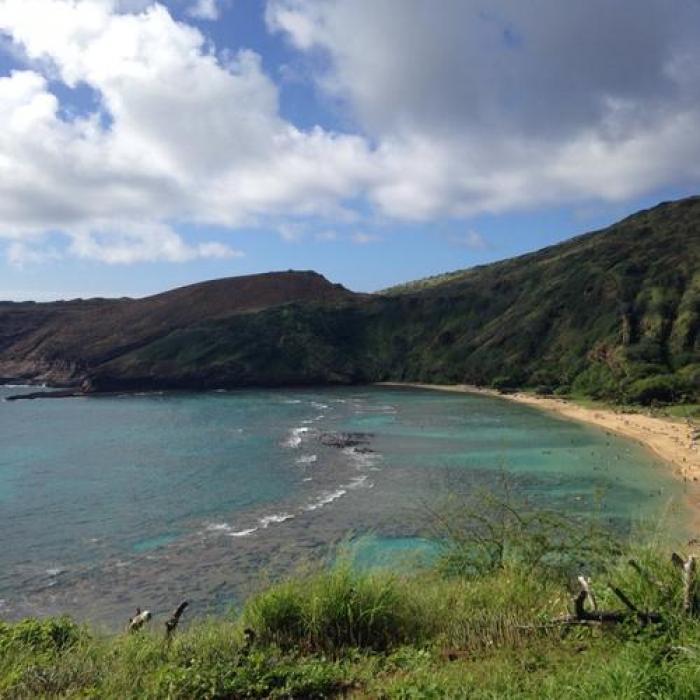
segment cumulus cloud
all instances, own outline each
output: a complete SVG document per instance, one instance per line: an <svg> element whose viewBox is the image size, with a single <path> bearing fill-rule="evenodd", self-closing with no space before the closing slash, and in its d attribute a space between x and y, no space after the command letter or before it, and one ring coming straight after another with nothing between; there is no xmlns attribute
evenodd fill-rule
<svg viewBox="0 0 700 700"><path fill-rule="evenodd" d="M349 105L361 129L378 144L375 179L368 194L381 210L393 216L420 219L443 215L457 216L582 199L620 200L659 186L699 179L700 131L692 127L700 121L700 2L679 0L671 8L665 0L594 0L584 3L563 3L558 0L443 0L437 4L421 0L269 0L266 17L270 30L282 33L300 51L325 54L316 77L319 87Z"/></svg>
<svg viewBox="0 0 700 700"><path fill-rule="evenodd" d="M184 262L198 258L209 258L224 259L240 257L242 253L218 242L207 242L194 245L189 245L168 226L161 224L140 225L126 222L117 225L111 224L102 228L77 231L72 236L70 252L77 257L93 259L112 264L125 264L163 260L173 262Z"/></svg>
<svg viewBox="0 0 700 700"><path fill-rule="evenodd" d="M22 268L28 265L34 265L61 258L60 253L54 249L43 246L40 248L33 246L23 241L13 241L8 245L6 254L8 262L15 267Z"/></svg>
<svg viewBox="0 0 700 700"><path fill-rule="evenodd" d="M422 220L580 201L621 201L657 187L698 182L700 169L700 2L676 0L671 11L666 0L591 0L585 3L563 3L558 0L440 0L267 0L266 25L301 53L319 89L337 101L354 127L341 134L322 128L300 129L280 115L278 87L263 70L260 56L249 50L217 52L196 27L174 18L164 4L150 0L0 0L0 36L24 62L24 69L0 77L0 234L15 261L39 259L48 232L63 239L62 253L110 262L235 256L237 251L219 242L192 241L178 233L179 224L233 228L275 221L283 238L298 238L295 221L314 220L321 231L350 220L356 202L362 227L370 217ZM96 98L92 111L71 115L57 97L56 81L70 88L89 88ZM181 0L181 6L200 18L215 19L219 6L212 0Z"/></svg>
<svg viewBox="0 0 700 700"><path fill-rule="evenodd" d="M193 27L175 21L164 6L155 3L136 13L125 13L117 0L0 0L0 30L13 40L33 66L0 79L0 237L36 236L45 230L60 231L71 239L70 252L111 262L152 259L185 260L197 255L211 255L216 248L186 247L173 230L164 236L164 222L181 221L234 227L263 215L332 212L340 199L356 189L359 175L367 166L368 149L361 138L316 129L304 133L279 117L276 87L262 71L259 55L243 50L222 64L208 49L203 35ZM98 94L100 109L93 114L68 120L61 114L59 101L50 90L48 74L71 87L87 85ZM102 233L124 230L121 242Z"/></svg>
<svg viewBox="0 0 700 700"><path fill-rule="evenodd" d="M196 0L190 7L188 10L188 14L192 17L198 19L213 21L217 20L219 17L219 8L216 0Z"/></svg>

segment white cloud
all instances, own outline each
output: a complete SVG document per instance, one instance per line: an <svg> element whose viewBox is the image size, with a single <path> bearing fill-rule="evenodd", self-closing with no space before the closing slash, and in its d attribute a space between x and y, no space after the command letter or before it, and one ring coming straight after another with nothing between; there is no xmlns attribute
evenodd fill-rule
<svg viewBox="0 0 700 700"><path fill-rule="evenodd" d="M94 259L110 264L127 264L163 260L173 262L184 262L200 258L226 259L240 257L242 253L218 242L207 242L196 245L189 245L169 227L161 224L141 225L123 223L114 228L108 227L83 231L72 234L70 253L77 257Z"/></svg>
<svg viewBox="0 0 700 700"><path fill-rule="evenodd" d="M351 242L362 245L378 242L382 239L380 237L366 232L359 231L351 234Z"/></svg>
<svg viewBox="0 0 700 700"><path fill-rule="evenodd" d="M488 249L488 244L485 238L477 231L472 229L461 235L454 235L449 238L450 241L453 245L475 251L482 251Z"/></svg>
<svg viewBox="0 0 700 700"><path fill-rule="evenodd" d="M338 199L353 193L368 165L369 152L362 138L335 134L318 129L303 133L279 117L276 86L263 74L257 54L241 50L223 66L207 49L204 37L193 27L175 21L164 6L155 4L136 14L119 14L116 0L0 0L0 29L20 47L34 67L0 79L0 237L34 236L48 230L61 232L70 239L69 253L106 260L188 259L196 249L175 243L173 237L155 234L165 222L189 222L232 227L276 215L331 213L338 210ZM72 87L85 83L95 91L110 122L108 127L98 113L67 122L40 66ZM116 231L126 226L122 242L101 235L102 230Z"/></svg>
<svg viewBox="0 0 700 700"><path fill-rule="evenodd" d="M277 230L281 238L288 243L297 243L301 241L305 233L304 227L298 223L282 223L278 225Z"/></svg>
<svg viewBox="0 0 700 700"><path fill-rule="evenodd" d="M6 254L8 262L15 267L23 268L27 265L34 265L62 258L60 253L53 248L38 247L22 241L13 241L7 247Z"/></svg>
<svg viewBox="0 0 700 700"><path fill-rule="evenodd" d="M691 125L700 123L700 6L695 0L678 0L671 11L666 0L591 0L585 3L564 3L559 0L516 2L509 0L443 0L437 5L426 0L269 0L265 17L271 30L283 33L296 48L312 57L322 53L315 78L321 90L347 103L362 128L378 145L369 197L386 215L422 220L438 216L467 216L476 213L591 199L619 201L660 186L697 182L700 177L700 131Z"/></svg>
<svg viewBox="0 0 700 700"><path fill-rule="evenodd" d="M203 20L216 21L219 17L219 8L216 0L196 0L190 7L188 10L189 15L194 18Z"/></svg>
<svg viewBox="0 0 700 700"><path fill-rule="evenodd" d="M320 89L343 104L357 124L356 133L337 133L318 127L303 131L280 116L278 88L262 69L260 56L249 50L213 52L210 42L195 27L175 20L164 4L149 0L0 0L0 35L25 62L25 69L0 78L0 233L15 261L36 259L48 241L64 240L60 253L114 262L236 255L222 243L186 240L177 230L183 224L232 228L276 222L283 237L298 238L294 222L313 221L315 228L372 225L372 215L415 221L570 202L621 201L661 186L700 181L700 3L678 0L670 12L664 0L595 0L576 4L547 0L514 3L509 0L441 0L438 7L427 0L268 0L267 24L308 57L303 72L311 70ZM94 113L69 117L52 91L54 80L73 88L87 85L97 97ZM182 2L181 7L214 18L217 2ZM359 202L356 223L349 203Z"/></svg>

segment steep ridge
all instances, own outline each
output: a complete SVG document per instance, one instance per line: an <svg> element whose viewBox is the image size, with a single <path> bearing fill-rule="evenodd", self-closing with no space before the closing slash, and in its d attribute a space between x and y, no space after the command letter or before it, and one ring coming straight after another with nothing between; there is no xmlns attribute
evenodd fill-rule
<svg viewBox="0 0 700 700"><path fill-rule="evenodd" d="M178 329L243 313L251 313L290 302L336 303L357 297L341 286L332 284L316 273L288 271L222 279L191 285L141 299L106 300L102 299L45 304L0 302L0 377L69 386L79 384L97 367L114 358L131 352L169 334Z"/></svg>
<svg viewBox="0 0 700 700"><path fill-rule="evenodd" d="M697 394L700 371L700 197L694 197L642 211L610 227L528 255L387 290L394 300L393 312L404 318L397 325L411 324L413 329L403 340L409 354L402 364L394 363L391 372L430 381L459 381L517 387L525 385L567 391L572 388L590 395L633 400L672 397L676 400L686 389Z"/></svg>
<svg viewBox="0 0 700 700"><path fill-rule="evenodd" d="M524 256L414 282L373 295L356 295L313 273L274 273L204 283L140 300L97 300L51 304L0 304L0 376L84 385L92 391L164 388L200 388L325 383L348 383L390 380L487 384L503 388L529 386L545 391L575 391L593 396L640 402L697 400L700 393L700 197L693 197L642 211L612 226Z"/></svg>

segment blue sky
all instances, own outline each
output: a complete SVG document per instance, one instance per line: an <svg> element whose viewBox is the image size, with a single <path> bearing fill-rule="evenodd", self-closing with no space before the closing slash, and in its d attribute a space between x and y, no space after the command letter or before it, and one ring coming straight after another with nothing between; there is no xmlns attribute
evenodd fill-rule
<svg viewBox="0 0 700 700"><path fill-rule="evenodd" d="M0 0L0 298L41 300L93 296L142 295L209 278L279 269L314 269L351 288L368 292L406 280L513 256L606 225L640 208L700 191L700 7L696 0L679 0L672 17L657 0L575 3L556 0L495 1L446 0L438 6L423 0L247 0Z"/></svg>

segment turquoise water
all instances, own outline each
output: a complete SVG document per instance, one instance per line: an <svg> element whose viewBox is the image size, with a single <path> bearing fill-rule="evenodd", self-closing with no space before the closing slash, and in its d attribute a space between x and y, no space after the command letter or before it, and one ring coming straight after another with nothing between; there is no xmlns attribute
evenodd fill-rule
<svg viewBox="0 0 700 700"><path fill-rule="evenodd" d="M531 408L488 397L388 388L334 388L317 390L284 390L156 394L0 403L0 525L3 535L0 551L0 616L63 611L113 624L126 619L135 606L166 610L186 596L198 612L219 609L269 578L290 570L302 561L332 556L335 543L371 533L358 547L360 564L386 563L409 552L431 551L426 535L428 508L455 491L467 495L498 484L505 472L519 494L537 502L579 512L598 508L615 527L626 530L634 520L658 518L669 502L680 502L682 487L652 455L635 444L584 425L567 422ZM337 441L342 433L364 433L355 445ZM21 391L0 387L0 397Z"/></svg>

